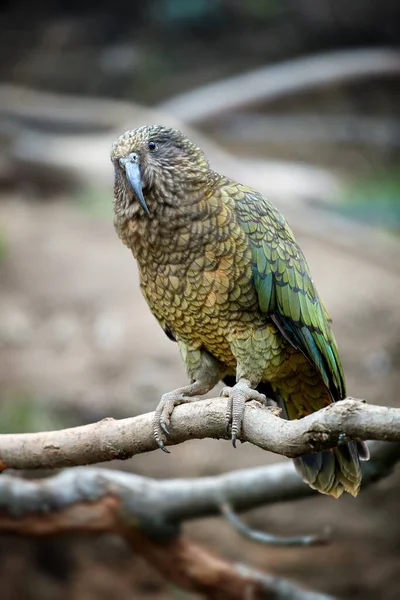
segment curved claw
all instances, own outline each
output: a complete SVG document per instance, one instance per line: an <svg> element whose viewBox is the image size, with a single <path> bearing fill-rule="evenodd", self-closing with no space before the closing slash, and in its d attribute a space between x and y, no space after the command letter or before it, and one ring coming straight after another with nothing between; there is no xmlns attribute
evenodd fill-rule
<svg viewBox="0 0 400 600"><path fill-rule="evenodd" d="M160 421L160 427L164 433L164 434L168 436L169 434L170 436L170 433L165 424L165 423Z"/></svg>
<svg viewBox="0 0 400 600"><path fill-rule="evenodd" d="M163 441L159 439L156 439L156 441L160 449L164 452L170 454L170 452L165 446Z"/></svg>
<svg viewBox="0 0 400 600"><path fill-rule="evenodd" d="M198 400L198 397L190 395L199 388L199 384L192 384L192 385L172 391L163 395L155 411L153 421L153 431L155 439L160 449L167 453L171 453L166 448L162 438L170 435L168 428L170 424L170 419L175 407L184 403Z"/></svg>
<svg viewBox="0 0 400 600"><path fill-rule="evenodd" d="M228 397L228 401L225 419L226 430L229 435L229 429L231 433L231 441L234 448L236 449L237 437L241 430L244 415L245 403L250 400L255 400L264 405L269 405L266 397L255 389L250 387L250 383L246 380L241 379L234 387L226 387L221 390L220 395Z"/></svg>
<svg viewBox="0 0 400 600"><path fill-rule="evenodd" d="M233 447L236 448L237 436L239 432L239 428L237 420L233 414L231 433L231 442ZM240 421L240 426L241 424L241 419Z"/></svg>

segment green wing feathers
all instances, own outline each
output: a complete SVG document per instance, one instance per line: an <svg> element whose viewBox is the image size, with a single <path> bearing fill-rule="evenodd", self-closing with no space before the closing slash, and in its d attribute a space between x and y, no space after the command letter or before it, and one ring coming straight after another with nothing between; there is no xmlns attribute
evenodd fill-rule
<svg viewBox="0 0 400 600"><path fill-rule="evenodd" d="M242 228L248 236L252 253L254 282L258 295L260 308L264 312L271 315L284 336L307 357L318 370L333 399L338 400L345 397L345 388L344 377L334 337L329 325L330 317L316 290L305 258L284 218L275 207L262 196L242 186L243 195L236 203L236 211Z"/></svg>
<svg viewBox="0 0 400 600"><path fill-rule="evenodd" d="M234 195L236 212L239 223L248 237L252 255L253 276L261 311L271 316L283 336L306 357L321 376L321 382L309 380L306 387L302 387L302 377L306 372L297 375L293 382L286 382L282 389L273 388L286 416L296 415L299 406L306 406L311 411L326 405L329 395L333 402L345 398L345 385L343 372L334 337L330 327L330 317L316 290L305 258L284 218L274 206L259 194L240 185L240 191ZM357 496L361 482L361 472L358 453L358 444L352 442L330 450L303 456L295 460L296 467L306 482L312 487L323 493L338 497L345 491Z"/></svg>

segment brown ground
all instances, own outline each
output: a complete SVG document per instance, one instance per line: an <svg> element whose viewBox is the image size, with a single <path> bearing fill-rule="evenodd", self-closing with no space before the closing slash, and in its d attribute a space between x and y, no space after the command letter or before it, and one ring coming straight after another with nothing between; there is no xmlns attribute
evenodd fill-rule
<svg viewBox="0 0 400 600"><path fill-rule="evenodd" d="M100 218L86 212L68 197L38 202L13 191L0 197L0 234L7 252L0 264L0 384L3 422L14 431L94 420L107 415L122 417L153 409L162 393L181 384L185 377L176 348L158 327L140 294L135 263L114 234L111 218ZM280 534L318 532L327 524L334 528L334 540L328 547L315 549L270 549L242 540L223 520L210 519L188 525L186 533L230 558L299 581L305 585L346 598L394 599L400 597L400 524L398 517L399 472L362 494L358 499L344 498L339 501L323 497L256 510L246 517L251 525ZM400 278L398 265L388 263L387 270L309 237L297 236L309 260L319 290L331 312L347 376L349 393L374 403L397 405L399 384ZM32 541L1 538L0 579L3 599L97 600L112 595L115 600L134 598L187 598L168 588L140 558L133 558L122 542L115 538ZM208 440L188 443L174 448L170 457L158 452L132 459L117 466L154 477L205 475L282 459L246 445L234 451L228 443Z"/></svg>

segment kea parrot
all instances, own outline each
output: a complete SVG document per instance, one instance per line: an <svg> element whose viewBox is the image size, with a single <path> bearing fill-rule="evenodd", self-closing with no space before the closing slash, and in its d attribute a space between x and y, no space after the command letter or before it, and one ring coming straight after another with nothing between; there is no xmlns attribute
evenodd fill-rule
<svg viewBox="0 0 400 600"><path fill-rule="evenodd" d="M228 399L227 420L234 446L242 423L245 402L254 399L265 402L267 396L277 401L286 419L298 419L346 397L344 376L328 313L318 294L305 258L286 220L272 203L256 191L214 171L201 149L178 130L158 125L151 125L124 132L112 146L111 157L115 172L114 189L114 223L118 236L132 252L138 264L141 290L152 312L168 337L177 342L191 383L164 395L155 411L154 434L158 445L164 450L171 415L176 405L191 401L208 392L221 380L227 385L222 392ZM322 493L338 497L345 491L357 496L361 482L360 459L367 459L366 445L352 440L335 448L295 458L295 465L305 482Z"/></svg>

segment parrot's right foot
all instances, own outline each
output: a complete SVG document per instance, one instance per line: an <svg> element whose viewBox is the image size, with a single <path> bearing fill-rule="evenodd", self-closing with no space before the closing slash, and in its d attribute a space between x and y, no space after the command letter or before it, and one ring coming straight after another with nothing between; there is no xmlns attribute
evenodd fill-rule
<svg viewBox="0 0 400 600"><path fill-rule="evenodd" d="M269 402L265 395L250 387L250 381L242 379L232 387L224 387L219 395L228 397L228 404L226 412L226 429L228 433L231 429L231 438L232 444L236 449L236 442L238 433L240 430L242 425L246 401L256 400L262 404L268 406Z"/></svg>
<svg viewBox="0 0 400 600"><path fill-rule="evenodd" d="M169 450L165 446L163 439L163 437L168 436L169 434L168 428L170 424L171 416L176 406L186 403L199 400L201 398L185 395L183 388L165 394L164 393L154 413L153 426L153 431L155 439L160 449L169 454Z"/></svg>

